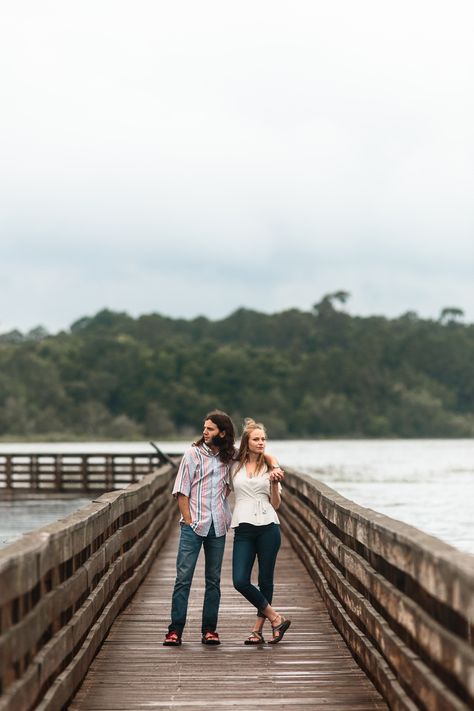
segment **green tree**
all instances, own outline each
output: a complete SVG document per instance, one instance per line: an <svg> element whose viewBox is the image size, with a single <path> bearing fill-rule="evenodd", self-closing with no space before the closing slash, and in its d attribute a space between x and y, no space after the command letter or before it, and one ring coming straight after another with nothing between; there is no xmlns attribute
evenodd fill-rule
<svg viewBox="0 0 474 711"><path fill-rule="evenodd" d="M440 322L445 323L450 323L455 322L459 319L464 318L464 312L462 309L455 307L446 307L441 310L440 316Z"/></svg>
<svg viewBox="0 0 474 711"><path fill-rule="evenodd" d="M238 426L246 415L265 421L272 436L470 436L474 428L474 325L461 323L462 310L448 307L441 320L427 320L409 311L395 320L382 317L353 317L339 308L348 300L348 293L341 290L323 296L311 313L293 309L269 315L242 308L218 322L201 317L189 321L150 314L134 319L127 314L104 310L76 321L67 333L0 336L0 433L21 436L75 434L83 436L136 438L195 434L206 411L218 407L235 416Z"/></svg>

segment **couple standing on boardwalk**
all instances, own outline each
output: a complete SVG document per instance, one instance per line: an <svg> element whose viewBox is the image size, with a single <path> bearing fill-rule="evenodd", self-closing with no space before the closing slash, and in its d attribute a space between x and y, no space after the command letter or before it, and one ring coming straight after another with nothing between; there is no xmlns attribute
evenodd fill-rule
<svg viewBox="0 0 474 711"><path fill-rule="evenodd" d="M276 510L280 504L282 471L274 457L265 453L266 435L263 425L246 419L239 450L235 451L235 430L229 415L214 410L205 417L202 437L185 452L179 468L173 490L181 515L180 524L181 530L177 558L177 573L172 599L171 622L163 644L167 646L180 646L186 619L189 594L197 560L202 546L205 554L205 590L201 631L203 644L213 645L221 644L216 630L220 597L220 576L227 530L231 527L235 529L233 556L233 585L258 611L253 629L245 644L258 645L265 643L262 632L265 621L269 619L272 629L271 645L280 642L291 623L271 606L273 594L273 576L277 553L280 546L280 527ZM256 557L259 565L258 587L251 584L251 573ZM229 508L228 495L232 490L235 494L235 508L232 516Z"/></svg>

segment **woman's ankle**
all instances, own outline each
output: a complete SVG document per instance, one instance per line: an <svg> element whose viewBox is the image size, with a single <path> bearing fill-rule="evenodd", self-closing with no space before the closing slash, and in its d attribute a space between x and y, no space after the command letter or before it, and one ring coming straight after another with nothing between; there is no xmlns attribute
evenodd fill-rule
<svg viewBox="0 0 474 711"><path fill-rule="evenodd" d="M273 608L269 604L262 612L269 621L272 626L275 626L279 624L283 621L283 617Z"/></svg>

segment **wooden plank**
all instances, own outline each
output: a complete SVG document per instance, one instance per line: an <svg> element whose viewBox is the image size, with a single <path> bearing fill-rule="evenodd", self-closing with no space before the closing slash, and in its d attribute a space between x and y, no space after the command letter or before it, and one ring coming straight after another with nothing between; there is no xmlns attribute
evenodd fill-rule
<svg viewBox="0 0 474 711"><path fill-rule="evenodd" d="M0 607L4 607L9 603L33 588L38 583L38 554L43 545L43 540L37 533L26 534L19 540L11 544L0 552ZM7 618L7 628L14 622Z"/></svg>
<svg viewBox="0 0 474 711"><path fill-rule="evenodd" d="M197 568L190 600L188 620L182 647L175 649L162 647L162 641L168 624L172 589L175 576L175 561L178 531L177 526L130 604L115 622L79 691L68 708L72 711L80 709L126 711L154 708L191 709L211 708L216 711L232 708L253 711L260 708L306 710L321 707L328 711L365 711L388 708L356 662L330 620L325 606L311 579L288 542L284 540L277 565L274 605L286 616L292 618L293 624L281 645L250 648L242 644L252 627L254 616L253 607L233 589L231 582L232 533L228 537L224 565L219 629L223 644L218 647L206 647L200 643L200 621L204 582L202 555Z"/></svg>

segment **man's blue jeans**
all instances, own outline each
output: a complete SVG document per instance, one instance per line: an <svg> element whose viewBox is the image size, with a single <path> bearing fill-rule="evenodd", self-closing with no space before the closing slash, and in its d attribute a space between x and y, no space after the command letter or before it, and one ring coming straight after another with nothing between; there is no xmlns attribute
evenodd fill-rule
<svg viewBox="0 0 474 711"><path fill-rule="evenodd" d="M205 591L202 616L201 630L203 634L208 631L216 631L220 597L220 578L226 535L216 537L213 523L207 536L199 536L189 525L181 524L181 532L177 558L177 574L172 599L171 622L169 626L169 631L176 631L181 637L186 621L188 602L194 571L201 548L204 547L205 563Z"/></svg>

